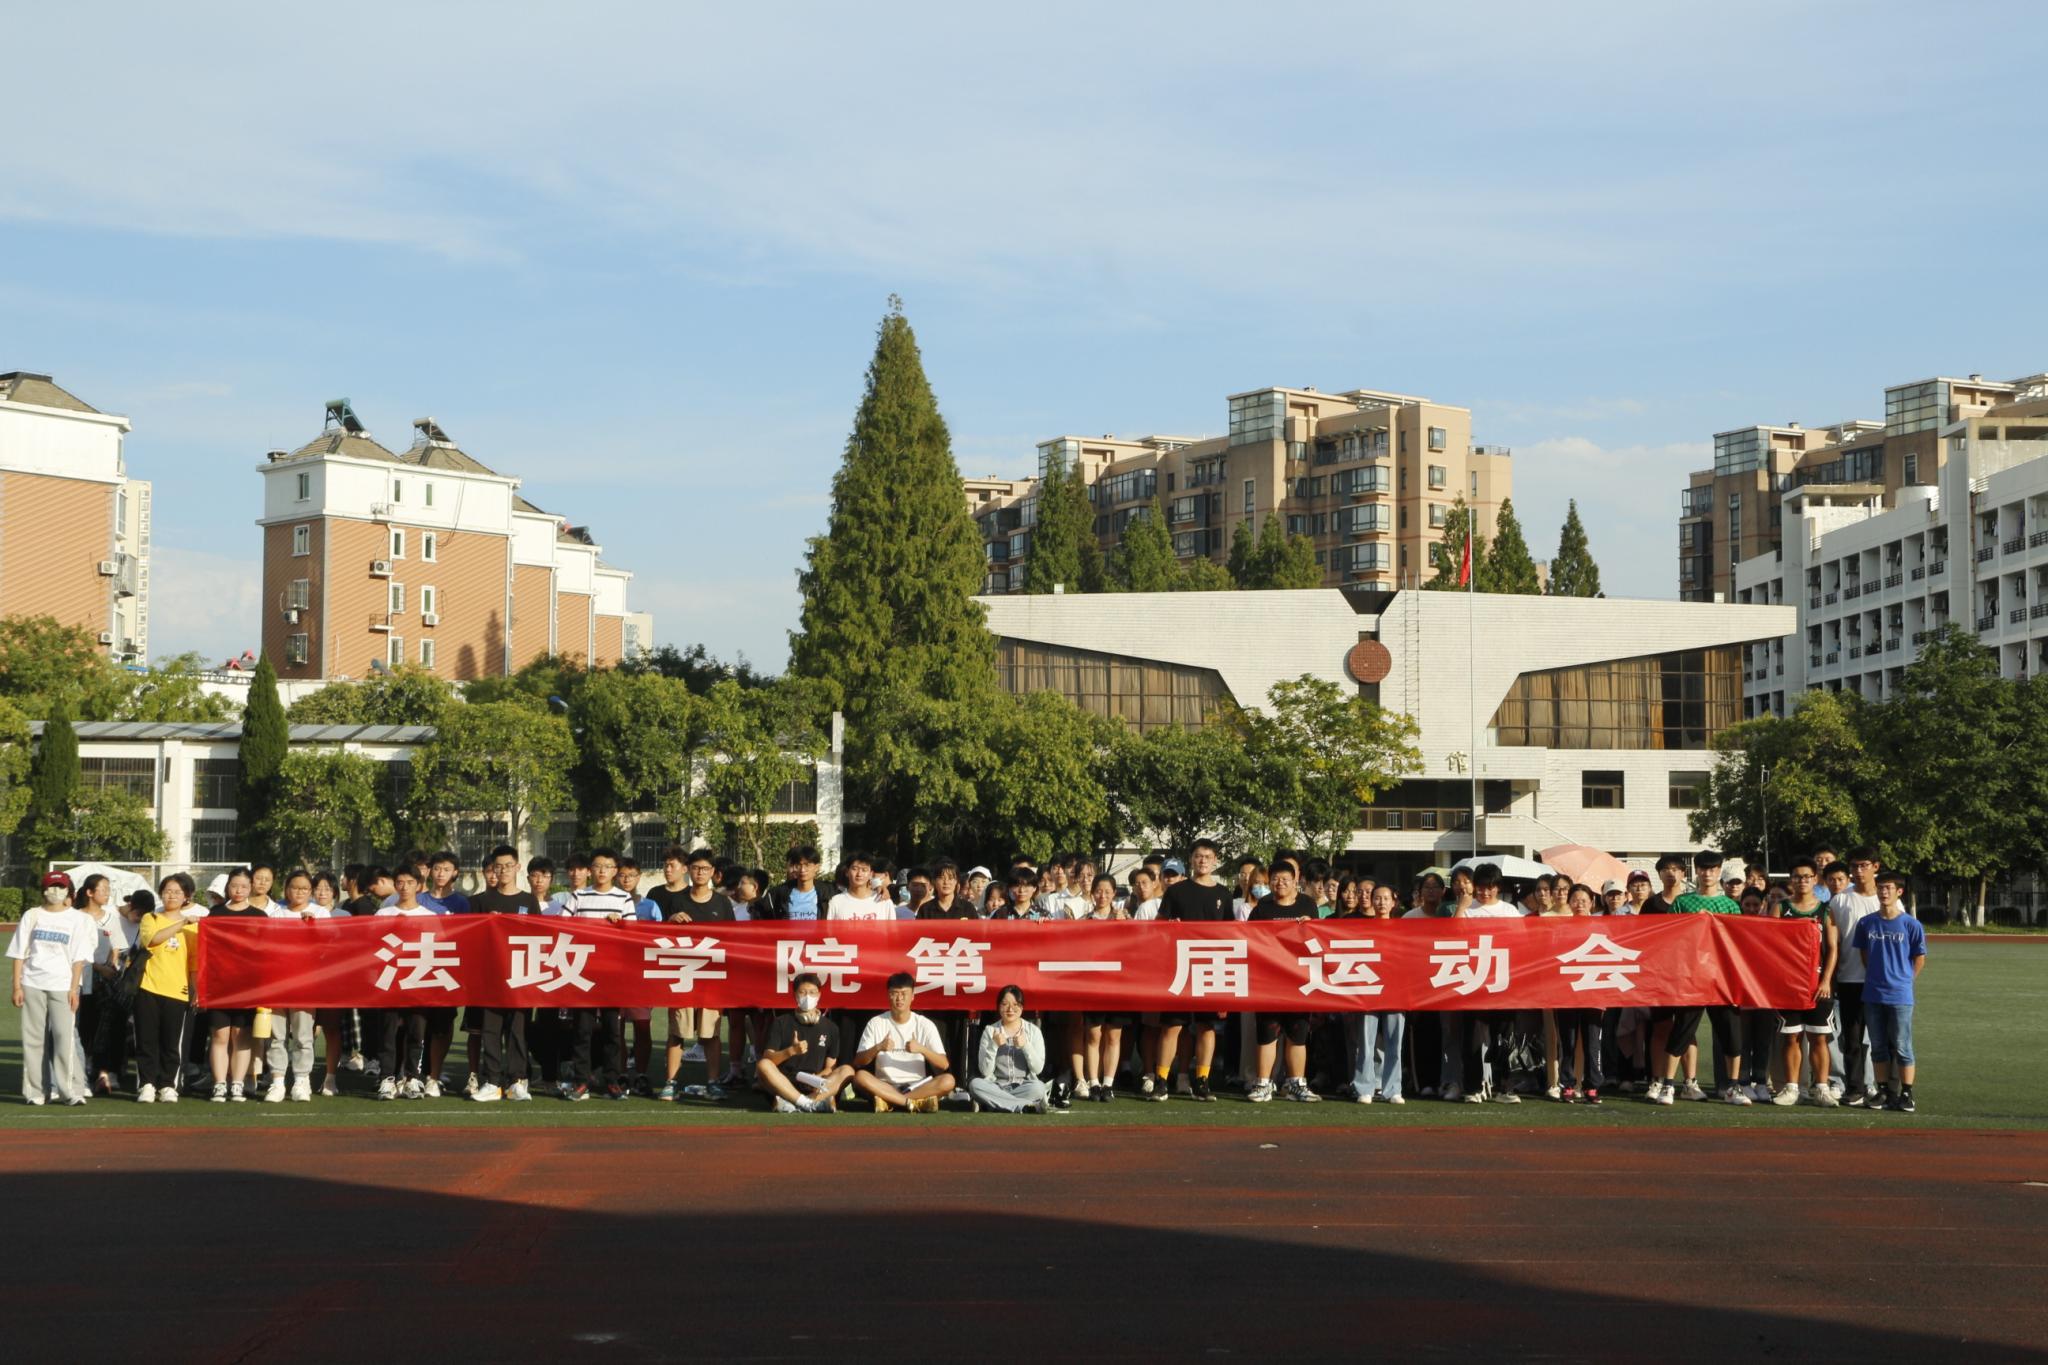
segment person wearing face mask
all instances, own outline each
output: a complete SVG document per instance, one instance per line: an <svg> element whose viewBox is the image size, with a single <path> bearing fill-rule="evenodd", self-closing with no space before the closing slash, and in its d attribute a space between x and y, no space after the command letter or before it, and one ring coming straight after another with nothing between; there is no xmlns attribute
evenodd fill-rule
<svg viewBox="0 0 2048 1365"><path fill-rule="evenodd" d="M997 1019L983 1029L978 1051L976 1073L968 1087L976 1110L987 1109L1011 1113L1048 1113L1051 1109L1047 1087L1039 1077L1045 1062L1044 1040L1038 1026L1024 1018L1024 996L1018 985L1006 985L999 991Z"/></svg>
<svg viewBox="0 0 2048 1365"><path fill-rule="evenodd" d="M821 1010L821 980L813 973L801 973L792 981L795 1009L776 1018L770 1026L763 1054L755 1066L758 1078L771 1095L774 1113L836 1112L835 1096L853 1077L853 1067L840 1063L842 1044L839 1029Z"/></svg>

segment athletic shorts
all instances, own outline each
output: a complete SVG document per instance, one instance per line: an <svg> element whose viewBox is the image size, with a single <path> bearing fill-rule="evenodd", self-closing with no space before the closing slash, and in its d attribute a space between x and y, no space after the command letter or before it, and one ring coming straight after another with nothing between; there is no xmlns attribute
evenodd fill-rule
<svg viewBox="0 0 2048 1365"><path fill-rule="evenodd" d="M1201 1031L1215 1031L1227 1016L1223 1014L1195 1013L1161 1013L1158 1017L1158 1024L1163 1027L1174 1027L1191 1026Z"/></svg>
<svg viewBox="0 0 2048 1365"><path fill-rule="evenodd" d="M621 1017L623 1021L635 1023L650 1023L652 1016L651 1007L639 1007L621 1009Z"/></svg>
<svg viewBox="0 0 2048 1365"><path fill-rule="evenodd" d="M1129 1013L1107 1012L1082 1012L1083 1026L1087 1028L1107 1027L1128 1028L1132 1023L1132 1017Z"/></svg>
<svg viewBox="0 0 2048 1365"><path fill-rule="evenodd" d="M1823 998L1807 1009L1781 1011L1782 1022L1780 1031L1782 1035L1794 1035L1804 1033L1826 1036L1834 1033L1832 1020L1834 1000Z"/></svg>
<svg viewBox="0 0 2048 1365"><path fill-rule="evenodd" d="M1257 1015L1257 1037L1261 1045L1277 1042L1284 1035L1291 1044L1300 1045L1307 1042L1311 1027L1310 1015L1304 1013L1264 1014Z"/></svg>
<svg viewBox="0 0 2048 1365"><path fill-rule="evenodd" d="M248 1030L254 1025L255 1009L214 1009L210 1008L203 1011L205 1029L209 1032L223 1028L233 1027Z"/></svg>

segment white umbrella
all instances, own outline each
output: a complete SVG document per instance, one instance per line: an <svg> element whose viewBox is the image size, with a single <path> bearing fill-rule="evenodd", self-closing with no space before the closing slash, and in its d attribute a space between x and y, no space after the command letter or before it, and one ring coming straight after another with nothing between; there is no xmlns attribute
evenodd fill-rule
<svg viewBox="0 0 2048 1365"><path fill-rule="evenodd" d="M1501 854L1469 856L1453 864L1453 871L1462 870L1470 871L1482 864L1493 864L1503 879L1513 881L1533 881L1536 877L1554 875L1554 869L1543 863L1519 856Z"/></svg>
<svg viewBox="0 0 2048 1365"><path fill-rule="evenodd" d="M79 887L91 875L106 875L111 885L111 905L117 905L134 891L150 889L149 880L141 874L125 868L96 862L86 862L64 869L70 877L74 888Z"/></svg>

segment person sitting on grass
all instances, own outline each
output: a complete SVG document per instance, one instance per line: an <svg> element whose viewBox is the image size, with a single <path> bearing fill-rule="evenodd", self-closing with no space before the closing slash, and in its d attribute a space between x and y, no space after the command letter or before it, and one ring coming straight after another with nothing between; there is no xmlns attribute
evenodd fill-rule
<svg viewBox="0 0 2048 1365"><path fill-rule="evenodd" d="M985 1108L1003 1112L1049 1113L1051 1109L1047 1087L1039 1077L1045 1063L1044 1039L1037 1025L1024 1018L1024 997L1020 987L1008 984L999 990L997 1020L982 1029L976 1075L970 1080L969 1091L977 1110Z"/></svg>
<svg viewBox="0 0 2048 1365"><path fill-rule="evenodd" d="M854 1075L852 1066L840 1064L841 1038L838 1028L821 1010L822 983L814 973L801 973L792 982L795 1010L778 1016L771 1024L763 1053L755 1068L762 1085L773 1096L772 1109L778 1113L807 1112L836 1112L835 1095Z"/></svg>
<svg viewBox="0 0 2048 1365"><path fill-rule="evenodd" d="M937 1111L939 1099L957 1087L937 1028L930 1019L914 1013L915 979L908 973L898 972L887 981L888 1012L873 1017L862 1032L859 1051L852 1060L854 1086L873 1099L876 1113L898 1109L928 1113Z"/></svg>
<svg viewBox="0 0 2048 1365"><path fill-rule="evenodd" d="M1862 998L1874 1079L1881 1099L1868 1106L1906 1113L1914 1112L1915 1060L1912 1047L1912 1019L1916 981L1926 959L1926 935L1919 921L1906 913L1902 898L1907 884L1903 874L1888 870L1878 873L1875 884L1879 911L1858 921L1851 941L1866 969ZM1887 1084L1895 1068L1897 1085Z"/></svg>

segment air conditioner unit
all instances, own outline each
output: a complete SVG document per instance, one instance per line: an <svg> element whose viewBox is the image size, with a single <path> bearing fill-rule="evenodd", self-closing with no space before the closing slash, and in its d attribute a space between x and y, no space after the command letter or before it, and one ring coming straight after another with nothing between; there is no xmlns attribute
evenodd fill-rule
<svg viewBox="0 0 2048 1365"><path fill-rule="evenodd" d="M112 631L103 631L98 633L97 640L99 644L110 646L114 643L115 637Z"/></svg>
<svg viewBox="0 0 2048 1365"><path fill-rule="evenodd" d="M296 608L287 608L284 613L284 619L289 624L298 624L300 620L300 610Z"/></svg>
<svg viewBox="0 0 2048 1365"><path fill-rule="evenodd" d="M118 571L118 561L110 559L97 561L97 569L99 576L115 576Z"/></svg>
<svg viewBox="0 0 2048 1365"><path fill-rule="evenodd" d="M422 613L422 625L429 627L438 626L438 613L430 613Z"/></svg>
<svg viewBox="0 0 2048 1365"><path fill-rule="evenodd" d="M372 576L388 578L392 572L392 561L388 559L372 560L370 572Z"/></svg>

